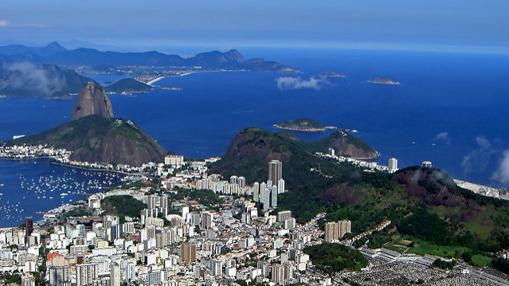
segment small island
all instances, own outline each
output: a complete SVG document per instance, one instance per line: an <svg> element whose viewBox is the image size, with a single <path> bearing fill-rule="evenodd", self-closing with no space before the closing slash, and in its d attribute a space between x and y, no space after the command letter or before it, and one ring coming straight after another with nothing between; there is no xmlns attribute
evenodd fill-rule
<svg viewBox="0 0 509 286"><path fill-rule="evenodd" d="M322 77L331 78L345 78L346 76L347 75L335 72L324 72L320 73L321 78Z"/></svg>
<svg viewBox="0 0 509 286"><path fill-rule="evenodd" d="M161 86L160 88L161 90L174 91L181 91L182 89L181 87L171 86Z"/></svg>
<svg viewBox="0 0 509 286"><path fill-rule="evenodd" d="M290 120L275 124L274 125L275 128L286 130L304 132L322 132L331 129L337 129L337 126L326 126L322 124L316 120L305 118L301 118L303 119Z"/></svg>
<svg viewBox="0 0 509 286"><path fill-rule="evenodd" d="M398 85L402 84L398 81L397 80L386 77L379 77L368 80L368 83L374 84L385 85Z"/></svg>

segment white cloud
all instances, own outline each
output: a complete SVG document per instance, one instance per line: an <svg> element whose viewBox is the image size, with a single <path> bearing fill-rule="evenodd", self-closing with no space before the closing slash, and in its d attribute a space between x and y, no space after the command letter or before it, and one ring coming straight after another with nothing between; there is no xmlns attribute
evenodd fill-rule
<svg viewBox="0 0 509 286"><path fill-rule="evenodd" d="M313 89L318 90L328 83L326 79L322 77L311 77L308 79L303 79L300 77L280 77L276 79L277 86L280 90L284 90L307 89Z"/></svg>
<svg viewBox="0 0 509 286"><path fill-rule="evenodd" d="M3 27L7 27L9 24L7 20L4 20L0 19L0 28Z"/></svg>
<svg viewBox="0 0 509 286"><path fill-rule="evenodd" d="M476 141L478 148L472 151L465 156L464 157L462 162L462 166L465 173L469 173L475 171L484 171L488 165L488 163L492 157L492 156L497 154L497 152L500 152L499 148L493 146L493 144L486 138L482 136L477 136Z"/></svg>
<svg viewBox="0 0 509 286"><path fill-rule="evenodd" d="M505 185L509 184L509 150L505 150L503 154L502 160L501 160L499 165L492 177L493 180Z"/></svg>
<svg viewBox="0 0 509 286"><path fill-rule="evenodd" d="M40 66L30 62L17 62L13 63L0 65L0 70L4 70L6 72L6 76L0 81L0 89L28 89L36 91L48 96L50 96L57 92L64 90L66 88L65 79L63 76L55 72L50 69L46 69Z"/></svg>
<svg viewBox="0 0 509 286"><path fill-rule="evenodd" d="M447 144L450 144L450 136L448 132L444 131L437 134L434 139L435 141L440 142Z"/></svg>

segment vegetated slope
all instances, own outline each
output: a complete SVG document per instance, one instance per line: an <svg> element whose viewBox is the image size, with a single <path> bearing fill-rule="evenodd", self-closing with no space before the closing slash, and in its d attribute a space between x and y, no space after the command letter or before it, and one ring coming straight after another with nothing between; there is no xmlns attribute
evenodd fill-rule
<svg viewBox="0 0 509 286"><path fill-rule="evenodd" d="M69 122L51 130L38 134L21 138L12 142L16 144L47 144L59 148L64 148L73 152L71 156L72 160L91 162L95 162L117 164L126 164L134 166L138 166L144 163L162 161L167 151L156 142L142 130L133 123L129 121L117 119L108 119L93 115Z"/></svg>
<svg viewBox="0 0 509 286"><path fill-rule="evenodd" d="M249 182L267 180L268 162L273 159L280 159L283 163L283 176L290 192L280 195L278 201L280 208L292 210L297 219L302 222L310 219L319 212L327 212L327 220L351 219L353 233L359 233L372 228L385 219L390 219L396 227L394 232L428 241L432 243L458 245L475 251L488 252L509 248L509 208L507 202L481 196L458 187L448 175L437 169L414 167L404 169L394 174L378 172L365 172L361 169L345 163L339 163L333 160L319 158L313 155L305 144L293 138L277 134L273 134L261 129L245 129L233 139L223 158L211 166L211 170L227 176L238 175L246 176Z"/></svg>

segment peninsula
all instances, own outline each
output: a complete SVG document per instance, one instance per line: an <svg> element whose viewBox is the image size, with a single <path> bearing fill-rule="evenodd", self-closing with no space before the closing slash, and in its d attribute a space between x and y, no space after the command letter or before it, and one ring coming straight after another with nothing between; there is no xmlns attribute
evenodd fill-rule
<svg viewBox="0 0 509 286"><path fill-rule="evenodd" d="M152 90L152 86L148 84L144 83L132 78L124 78L106 87L106 89L108 92L120 94L127 94L127 95L135 93L140 93L147 92L151 90Z"/></svg>

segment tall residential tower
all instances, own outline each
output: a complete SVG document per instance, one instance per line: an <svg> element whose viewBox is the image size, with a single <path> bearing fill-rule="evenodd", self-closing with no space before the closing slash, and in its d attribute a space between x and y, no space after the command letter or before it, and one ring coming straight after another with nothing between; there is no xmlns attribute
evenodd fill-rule
<svg viewBox="0 0 509 286"><path fill-rule="evenodd" d="M272 182L272 184L278 184L279 180L282 179L282 162L278 160L273 160L269 162L269 169L268 176L268 180Z"/></svg>

